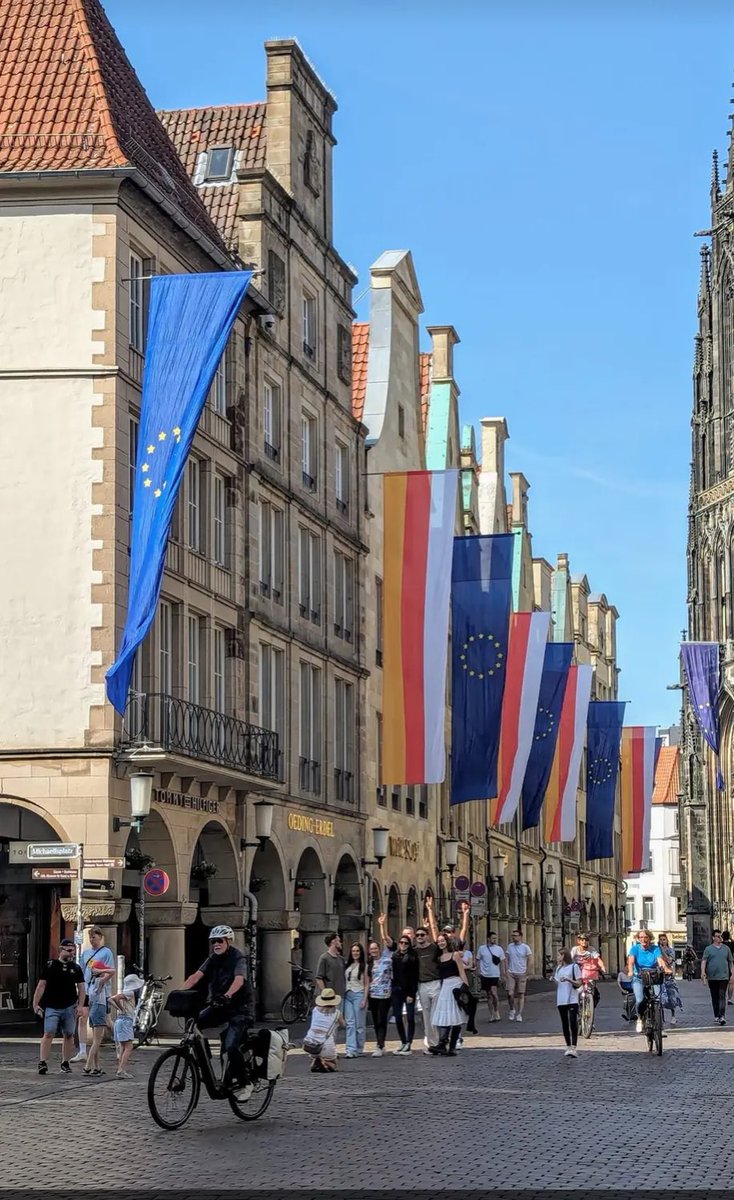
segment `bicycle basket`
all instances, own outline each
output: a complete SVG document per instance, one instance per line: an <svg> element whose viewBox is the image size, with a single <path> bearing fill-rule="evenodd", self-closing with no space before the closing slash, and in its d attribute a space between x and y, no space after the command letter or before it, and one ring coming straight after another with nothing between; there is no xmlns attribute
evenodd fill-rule
<svg viewBox="0 0 734 1200"><path fill-rule="evenodd" d="M640 976L644 986L649 987L662 983L664 977L663 973L658 967L653 968L640 969Z"/></svg>
<svg viewBox="0 0 734 1200"><path fill-rule="evenodd" d="M166 1000L165 1009L171 1016L185 1018L197 1017L202 1007L202 997L200 991L193 989L181 989L171 991Z"/></svg>

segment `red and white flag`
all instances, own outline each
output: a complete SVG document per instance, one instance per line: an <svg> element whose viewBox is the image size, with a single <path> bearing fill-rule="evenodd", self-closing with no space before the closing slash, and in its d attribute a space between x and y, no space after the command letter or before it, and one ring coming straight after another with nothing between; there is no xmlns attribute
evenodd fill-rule
<svg viewBox="0 0 734 1200"><path fill-rule="evenodd" d="M510 622L506 679L502 710L498 773L498 796L490 801L490 824L496 826L512 820L516 813L533 741L542 673L550 619L549 612L513 613Z"/></svg>
<svg viewBox="0 0 734 1200"><path fill-rule="evenodd" d="M544 826L546 842L572 841L576 837L577 807L577 795L581 762L586 739L586 728L593 673L593 667L589 665L575 665L570 668L561 714L555 756L544 802Z"/></svg>

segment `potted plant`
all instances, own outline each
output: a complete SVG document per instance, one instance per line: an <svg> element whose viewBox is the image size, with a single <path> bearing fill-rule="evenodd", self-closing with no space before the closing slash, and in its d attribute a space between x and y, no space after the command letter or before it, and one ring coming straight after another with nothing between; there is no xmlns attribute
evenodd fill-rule
<svg viewBox="0 0 734 1200"><path fill-rule="evenodd" d="M191 868L191 879L197 882L206 882L217 874L217 866L204 860L200 861Z"/></svg>
<svg viewBox="0 0 734 1200"><path fill-rule="evenodd" d="M148 871L154 864L154 860L151 856L144 853L137 847L131 847L126 851L125 858L125 865L127 869L143 872Z"/></svg>

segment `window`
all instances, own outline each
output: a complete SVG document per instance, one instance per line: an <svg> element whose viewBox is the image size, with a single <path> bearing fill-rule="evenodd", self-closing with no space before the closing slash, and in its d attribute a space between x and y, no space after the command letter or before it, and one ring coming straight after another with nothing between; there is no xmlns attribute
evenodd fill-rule
<svg viewBox="0 0 734 1200"><path fill-rule="evenodd" d="M201 703L201 647L203 623L201 617L189 615L187 621L187 685L189 702L197 705Z"/></svg>
<svg viewBox="0 0 734 1200"><path fill-rule="evenodd" d="M650 873L654 873L654 859L653 852L649 850L649 860L648 864L647 869Z"/></svg>
<svg viewBox="0 0 734 1200"><path fill-rule="evenodd" d="M398 434L401 439L405 439L405 413L403 405L398 405Z"/></svg>
<svg viewBox="0 0 734 1200"><path fill-rule="evenodd" d="M171 696L172 692L173 676L173 617L172 606L169 601L161 600L158 615L158 690L165 695Z"/></svg>
<svg viewBox="0 0 734 1200"><path fill-rule="evenodd" d="M674 831L677 835L679 832L679 812L677 808L674 813Z"/></svg>
<svg viewBox="0 0 734 1200"><path fill-rule="evenodd" d="M309 663L300 662L300 729L299 774L300 786L303 791L319 794L321 790L320 768L321 760L321 671Z"/></svg>
<svg viewBox="0 0 734 1200"><path fill-rule="evenodd" d="M317 305L316 298L308 292L304 292L302 300L303 340L303 350L306 357L315 362L317 357Z"/></svg>
<svg viewBox="0 0 734 1200"><path fill-rule="evenodd" d="M669 872L671 876L678 876L680 872L679 847L669 847Z"/></svg>
<svg viewBox="0 0 734 1200"><path fill-rule="evenodd" d="M301 616L316 624L320 623L321 597L321 537L303 526L299 530L299 606Z"/></svg>
<svg viewBox="0 0 734 1200"><path fill-rule="evenodd" d="M411 815L412 817L415 813L415 785L409 785L406 789L406 798L405 807L406 815Z"/></svg>
<svg viewBox="0 0 734 1200"><path fill-rule="evenodd" d="M335 679L335 794L337 800L350 802L354 799L353 782L354 778L353 769L354 726L355 722L353 685L341 679Z"/></svg>
<svg viewBox="0 0 734 1200"><path fill-rule="evenodd" d="M145 323L144 318L145 307L144 296L144 267L142 258L131 251L129 261L129 344L133 349L142 354L144 350Z"/></svg>
<svg viewBox="0 0 734 1200"><path fill-rule="evenodd" d="M376 623L376 654L375 652L376 665L380 667L383 665L383 631L384 627L383 618L384 611L383 588L383 580L376 576L375 583Z"/></svg>
<svg viewBox="0 0 734 1200"><path fill-rule="evenodd" d="M306 142L303 163L304 182L316 197L320 194L320 190L318 178L318 160L315 153L314 146L314 135L312 130L309 130L306 135Z"/></svg>
<svg viewBox="0 0 734 1200"><path fill-rule="evenodd" d="M285 261L271 248L268 252L267 284L269 301L278 313L282 313L285 307L286 295Z"/></svg>
<svg viewBox="0 0 734 1200"><path fill-rule="evenodd" d="M263 416L264 450L267 457L276 462L279 460L281 440L281 400L282 394L281 389L278 385L266 380L263 389Z"/></svg>
<svg viewBox="0 0 734 1200"><path fill-rule="evenodd" d="M231 176L234 154L234 147L218 147L208 150L204 181L209 182L227 180Z"/></svg>
<svg viewBox="0 0 734 1200"><path fill-rule="evenodd" d="M399 788L393 788L391 795L391 799L392 809L396 811L400 811L401 805L401 794Z"/></svg>
<svg viewBox="0 0 734 1200"><path fill-rule="evenodd" d="M625 913L625 922L628 927L633 927L636 917L636 900L633 898L625 901L624 909Z"/></svg>
<svg viewBox="0 0 734 1200"><path fill-rule="evenodd" d="M351 330L340 323L337 327L337 373L342 382L350 384L352 380L352 341Z"/></svg>
<svg viewBox="0 0 734 1200"><path fill-rule="evenodd" d="M418 814L419 818L423 819L427 819L428 815L428 786L422 783L419 787Z"/></svg>
<svg viewBox="0 0 734 1200"><path fill-rule="evenodd" d="M136 470L138 447L139 423L138 419L134 416L130 416L128 425L129 431L129 515L132 519L134 500L136 476Z"/></svg>
<svg viewBox="0 0 734 1200"><path fill-rule="evenodd" d="M224 629L216 626L214 630L213 655L213 707L218 712L223 713L227 712L226 695L226 634Z"/></svg>
<svg viewBox="0 0 734 1200"><path fill-rule="evenodd" d="M212 550L214 562L221 566L225 566L227 562L227 521L226 494L227 484L225 478L216 472L213 477L212 520Z"/></svg>
<svg viewBox="0 0 734 1200"><path fill-rule="evenodd" d="M201 552L202 548L201 529L201 464L196 458L189 458L187 466L187 524L188 544L191 549Z"/></svg>
<svg viewBox="0 0 734 1200"><path fill-rule="evenodd" d="M654 924L654 898L649 896L642 896L642 917L643 921L649 924Z"/></svg>
<svg viewBox="0 0 734 1200"><path fill-rule="evenodd" d="M337 509L343 513L347 512L349 500L349 459L347 447L337 441L335 451L335 493Z"/></svg>
<svg viewBox="0 0 734 1200"><path fill-rule="evenodd" d="M376 713L376 746L377 768L377 804L383 807L387 807L387 788L382 782L383 750L383 718L381 713Z"/></svg>
<svg viewBox="0 0 734 1200"><path fill-rule="evenodd" d="M352 641L354 622L354 561L339 552L334 552L335 575L334 633L350 642Z"/></svg>
<svg viewBox="0 0 734 1200"><path fill-rule="evenodd" d="M263 642L260 646L260 682L259 705L261 726L278 734L279 747L284 745L285 683L285 655L283 651Z"/></svg>
<svg viewBox="0 0 734 1200"><path fill-rule="evenodd" d="M302 474L304 486L312 491L316 490L318 463L318 427L316 419L308 414L302 414L301 424L302 430Z"/></svg>
<svg viewBox="0 0 734 1200"><path fill-rule="evenodd" d="M225 350L216 370L209 396L209 401L212 409L220 415L226 417L227 413L226 359L226 350Z"/></svg>
<svg viewBox="0 0 734 1200"><path fill-rule="evenodd" d="M263 595L272 597L276 602L282 603L283 599L284 528L284 511L265 501L261 501L260 509L260 590Z"/></svg>

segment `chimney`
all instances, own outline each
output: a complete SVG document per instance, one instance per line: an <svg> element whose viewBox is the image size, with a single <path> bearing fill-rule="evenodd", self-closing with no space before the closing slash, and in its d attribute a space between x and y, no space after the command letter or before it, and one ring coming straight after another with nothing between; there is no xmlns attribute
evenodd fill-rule
<svg viewBox="0 0 734 1200"><path fill-rule="evenodd" d="M512 484L512 517L513 525L519 525L526 529L528 528L527 497L530 486L525 476L520 472L511 472L510 477Z"/></svg>
<svg viewBox="0 0 734 1200"><path fill-rule="evenodd" d="M481 534L507 533L507 509L504 479L505 475L504 445L509 436L505 418L494 417L481 419L481 449L482 459L479 480L479 524Z"/></svg>
<svg viewBox="0 0 734 1200"><path fill-rule="evenodd" d="M453 326L432 326L427 328L432 344L432 377L434 381L452 381L454 376L453 361L453 347L461 341Z"/></svg>

